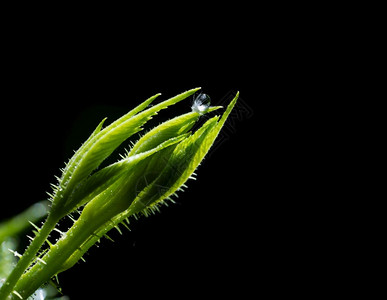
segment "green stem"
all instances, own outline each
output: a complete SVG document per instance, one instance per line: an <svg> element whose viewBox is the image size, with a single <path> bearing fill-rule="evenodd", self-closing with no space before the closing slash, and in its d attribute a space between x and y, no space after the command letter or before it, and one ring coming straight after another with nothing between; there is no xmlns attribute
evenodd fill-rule
<svg viewBox="0 0 387 300"><path fill-rule="evenodd" d="M53 220L49 215L46 221L42 227L39 231L36 236L20 259L15 267L7 278L3 285L0 289L0 300L6 300L8 295L12 293L16 284L25 271L31 263L39 250L44 243L50 233L55 227L57 220Z"/></svg>
<svg viewBox="0 0 387 300"><path fill-rule="evenodd" d="M74 252L80 250L81 252L80 246L92 235L95 228L92 228L80 218L70 229L67 233L65 237L58 241L42 259L45 263L39 262L23 275L17 283L15 289L25 300L41 286L48 281L63 268L61 267Z"/></svg>
<svg viewBox="0 0 387 300"><path fill-rule="evenodd" d="M58 272L62 272L74 266L91 247L106 234L113 228L121 223L133 213L128 209L114 218L109 221L101 226L100 228L93 232L91 236L71 255L62 266L62 269Z"/></svg>

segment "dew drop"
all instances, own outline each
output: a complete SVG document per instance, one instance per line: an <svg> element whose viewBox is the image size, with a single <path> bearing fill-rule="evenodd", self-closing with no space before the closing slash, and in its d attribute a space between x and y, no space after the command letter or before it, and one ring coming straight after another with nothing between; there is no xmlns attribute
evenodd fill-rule
<svg viewBox="0 0 387 300"><path fill-rule="evenodd" d="M208 109L211 104L211 100L209 96L206 94L201 93L196 97L194 97L192 107L192 111L200 114L204 114Z"/></svg>

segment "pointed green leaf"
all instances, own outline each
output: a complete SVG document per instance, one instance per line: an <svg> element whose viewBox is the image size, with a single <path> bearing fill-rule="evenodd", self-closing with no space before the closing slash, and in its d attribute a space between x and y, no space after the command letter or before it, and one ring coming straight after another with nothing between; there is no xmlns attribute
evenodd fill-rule
<svg viewBox="0 0 387 300"><path fill-rule="evenodd" d="M128 155L129 156L145 151L152 148L166 140L184 133L188 132L202 115L206 113L212 112L223 107L219 106L208 108L206 112L201 114L195 112L191 112L174 118L161 124L150 131L146 134L137 142Z"/></svg>
<svg viewBox="0 0 387 300"><path fill-rule="evenodd" d="M111 124L103 130L101 131L102 126L104 121L101 122L93 133L89 138L80 148L74 155L67 165L64 171L62 176L61 181L62 188L69 184L68 179L73 176L76 171L81 163L85 164L91 154L90 150L94 147L100 142L102 138L108 136L108 133L113 129L119 130L121 124L122 124L129 120L138 113L145 109L148 105L154 101L161 94L157 94L148 99L125 115ZM90 174L94 169L98 167L99 163L95 162L91 164L90 163L89 167L84 169L82 173L86 173ZM101 155L102 160L108 156L116 148L110 149L113 147L106 147L106 151L103 156ZM117 143L120 141L116 138ZM130 131L128 137L131 135Z"/></svg>
<svg viewBox="0 0 387 300"><path fill-rule="evenodd" d="M199 113L191 112L186 114L179 116L161 124L150 131L141 138L133 147L128 155L129 157L147 150L151 149L162 142L166 140L184 133L188 132L199 118L200 117Z"/></svg>

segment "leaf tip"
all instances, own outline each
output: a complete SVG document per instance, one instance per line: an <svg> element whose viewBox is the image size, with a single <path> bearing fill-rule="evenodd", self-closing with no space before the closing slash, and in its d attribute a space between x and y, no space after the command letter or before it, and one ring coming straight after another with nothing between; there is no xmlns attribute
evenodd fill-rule
<svg viewBox="0 0 387 300"><path fill-rule="evenodd" d="M188 91L194 93L198 91L199 90L201 90L201 87L198 87L194 88Z"/></svg>
<svg viewBox="0 0 387 300"><path fill-rule="evenodd" d="M208 108L206 112L207 113L212 112L216 110L221 109L224 107L222 106L212 106Z"/></svg>

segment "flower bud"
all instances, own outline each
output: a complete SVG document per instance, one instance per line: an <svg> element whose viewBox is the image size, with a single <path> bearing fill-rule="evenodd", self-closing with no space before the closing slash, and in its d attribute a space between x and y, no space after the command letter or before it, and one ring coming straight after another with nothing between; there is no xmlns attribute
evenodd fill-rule
<svg viewBox="0 0 387 300"><path fill-rule="evenodd" d="M90 178L80 190L80 198L83 198L82 202L89 202L84 209L81 217L85 220L96 220L99 226L108 221L129 208L140 192L157 177L164 172L164 168L170 168L168 162L175 149L178 145L191 137L188 132L199 118L200 114L192 112L177 117L161 124L150 131L141 138L133 147L126 157L117 163L103 169L92 176ZM220 107L216 107L207 111L212 111ZM187 154L186 158L188 162L190 158Z"/></svg>
<svg viewBox="0 0 387 300"><path fill-rule="evenodd" d="M110 230L126 220L131 216L140 213L146 215L157 210L159 205L167 198L181 188L189 178L208 152L215 140L235 104L239 94L238 93L227 109L220 121L218 117L211 118L199 129L192 135L186 136L179 142L154 153L141 161L129 172L124 174L86 205L79 219L74 225L74 230L79 225L78 231L84 232L88 230L94 232L69 257L58 272L72 267L82 256L85 252ZM140 155L154 143L160 138L160 142L184 131L172 130L177 123L186 128L184 132L190 129L189 122L191 115L187 114L174 119L160 125L138 141L129 154L128 158ZM215 110L217 108L211 108L207 111Z"/></svg>

